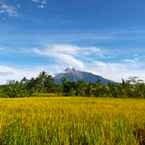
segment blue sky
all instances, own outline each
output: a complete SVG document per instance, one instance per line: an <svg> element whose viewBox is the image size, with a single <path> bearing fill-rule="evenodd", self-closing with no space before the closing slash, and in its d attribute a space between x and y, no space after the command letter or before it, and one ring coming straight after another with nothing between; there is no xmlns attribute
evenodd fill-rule
<svg viewBox="0 0 145 145"><path fill-rule="evenodd" d="M52 74L62 72L67 67L75 67L76 69L88 71L97 74L101 75L112 80L119 81L123 78L127 78L130 76L138 76L143 79L145 79L145 6L145 0L0 0L0 83L4 83L9 80L14 79L20 79L24 76L30 78L37 75L40 71L44 70Z"/></svg>

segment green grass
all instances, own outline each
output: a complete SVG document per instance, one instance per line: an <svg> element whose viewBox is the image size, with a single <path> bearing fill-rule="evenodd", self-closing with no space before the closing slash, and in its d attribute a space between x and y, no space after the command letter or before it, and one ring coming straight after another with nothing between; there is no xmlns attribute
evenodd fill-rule
<svg viewBox="0 0 145 145"><path fill-rule="evenodd" d="M35 98L13 99L0 99L0 145L144 145L145 135L145 100L141 99L121 99L99 98L68 97L52 97L48 98Z"/></svg>

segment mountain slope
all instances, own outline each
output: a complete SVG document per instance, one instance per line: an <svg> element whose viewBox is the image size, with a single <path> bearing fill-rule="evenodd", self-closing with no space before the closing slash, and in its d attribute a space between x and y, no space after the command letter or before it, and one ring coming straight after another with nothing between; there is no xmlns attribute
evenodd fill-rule
<svg viewBox="0 0 145 145"><path fill-rule="evenodd" d="M97 75L87 72L80 71L73 69L69 69L71 68L67 69L66 69L64 73L62 73L55 75L54 79L56 83L61 83L64 78L68 79L66 80L75 81L82 81L94 83L97 81L99 81L104 84L111 82L109 83L116 83L112 81L104 78L101 76Z"/></svg>

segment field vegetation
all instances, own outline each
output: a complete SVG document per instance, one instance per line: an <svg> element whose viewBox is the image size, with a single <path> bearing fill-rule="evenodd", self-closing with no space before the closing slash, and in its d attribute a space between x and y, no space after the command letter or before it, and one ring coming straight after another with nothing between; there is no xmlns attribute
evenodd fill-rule
<svg viewBox="0 0 145 145"><path fill-rule="evenodd" d="M145 99L124 99L102 98L97 98L89 97L91 98L81 97L52 97L48 98L42 97L44 98L30 98L0 99L0 144L3 145L145 145Z"/></svg>

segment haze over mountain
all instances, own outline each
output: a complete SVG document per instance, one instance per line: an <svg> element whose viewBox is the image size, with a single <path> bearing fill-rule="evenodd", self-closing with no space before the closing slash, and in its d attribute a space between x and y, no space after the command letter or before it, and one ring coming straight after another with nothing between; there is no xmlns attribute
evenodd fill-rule
<svg viewBox="0 0 145 145"><path fill-rule="evenodd" d="M54 79L56 83L60 83L62 82L64 78L70 81L76 81L74 82L79 81L83 81L87 82L94 83L97 81L99 81L104 84L106 84L110 82L111 83L116 83L112 81L104 78L101 76L93 74L93 73L82 71L77 70L73 68L66 68L64 73L60 73L55 75Z"/></svg>

